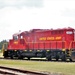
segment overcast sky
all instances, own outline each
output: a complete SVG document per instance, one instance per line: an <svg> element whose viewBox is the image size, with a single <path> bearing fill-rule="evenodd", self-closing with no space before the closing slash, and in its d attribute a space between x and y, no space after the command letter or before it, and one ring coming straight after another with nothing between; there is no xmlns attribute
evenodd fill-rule
<svg viewBox="0 0 75 75"><path fill-rule="evenodd" d="M71 0L0 0L0 41L4 39L4 40L7 39L5 40L11 39L13 34L19 32L19 30L23 31L37 28L44 29L48 29L55 28L53 29L59 28L70 27L75 28L75 1Z"/></svg>

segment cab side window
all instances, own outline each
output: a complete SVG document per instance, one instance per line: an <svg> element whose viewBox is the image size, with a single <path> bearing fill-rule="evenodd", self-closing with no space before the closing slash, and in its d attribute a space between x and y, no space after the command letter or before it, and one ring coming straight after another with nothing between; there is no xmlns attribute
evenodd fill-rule
<svg viewBox="0 0 75 75"><path fill-rule="evenodd" d="M18 36L13 36L14 41L15 40L18 40Z"/></svg>

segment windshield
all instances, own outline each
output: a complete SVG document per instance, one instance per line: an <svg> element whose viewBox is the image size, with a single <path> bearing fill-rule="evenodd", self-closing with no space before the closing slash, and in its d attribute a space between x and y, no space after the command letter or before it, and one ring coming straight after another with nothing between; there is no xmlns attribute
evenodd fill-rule
<svg viewBox="0 0 75 75"><path fill-rule="evenodd" d="M73 34L73 31L67 31L66 34Z"/></svg>
<svg viewBox="0 0 75 75"><path fill-rule="evenodd" d="M14 41L15 40L18 40L18 36L13 36Z"/></svg>

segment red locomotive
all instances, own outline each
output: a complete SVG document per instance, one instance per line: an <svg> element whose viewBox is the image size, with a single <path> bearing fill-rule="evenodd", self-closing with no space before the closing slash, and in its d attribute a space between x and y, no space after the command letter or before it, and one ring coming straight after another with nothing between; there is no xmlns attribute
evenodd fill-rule
<svg viewBox="0 0 75 75"><path fill-rule="evenodd" d="M49 60L56 59L56 60L61 59L63 61L67 60L65 59L70 59L71 61L73 60L74 62L75 58L75 30L72 28L64 28L62 29L34 29L29 31L25 31L18 34L14 34L13 37L13 39L9 40L9 41L8 45L7 50L4 51L4 57L8 57L12 58L17 57L20 59L24 59L22 58L27 57L29 59L33 57L42 57L40 58L46 57L48 61Z"/></svg>

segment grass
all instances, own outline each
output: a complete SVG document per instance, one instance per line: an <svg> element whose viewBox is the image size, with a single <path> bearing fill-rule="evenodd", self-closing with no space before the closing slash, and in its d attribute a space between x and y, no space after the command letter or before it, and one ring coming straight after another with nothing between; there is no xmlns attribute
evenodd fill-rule
<svg viewBox="0 0 75 75"><path fill-rule="evenodd" d="M6 66L18 68L26 70L37 71L43 72L56 73L62 73L62 75L75 75L75 63L73 62L48 62L38 61L34 61L20 60L6 60L0 59L0 65L2 66ZM1 52L1 54L2 54L2 53ZM1 55L1 57L2 57L2 56Z"/></svg>
<svg viewBox="0 0 75 75"><path fill-rule="evenodd" d="M0 57L3 57L3 54L0 50Z"/></svg>
<svg viewBox="0 0 75 75"><path fill-rule="evenodd" d="M44 62L40 61L42 62L38 61L33 61L19 60L0 60L0 65L5 66L13 67L27 70L38 71L46 72L55 73L61 73L65 75L75 75L75 63L71 63L69 62L70 63L65 62L67 63L63 62Z"/></svg>

